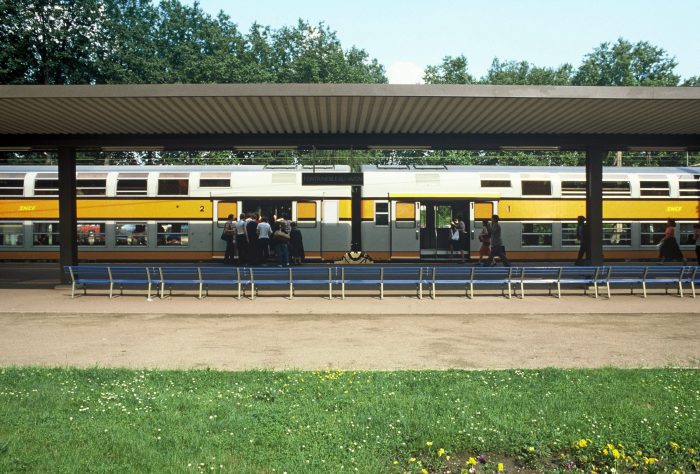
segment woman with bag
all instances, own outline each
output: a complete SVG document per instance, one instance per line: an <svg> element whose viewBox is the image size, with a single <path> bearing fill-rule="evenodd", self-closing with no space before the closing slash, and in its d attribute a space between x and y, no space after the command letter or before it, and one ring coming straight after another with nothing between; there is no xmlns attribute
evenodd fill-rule
<svg viewBox="0 0 700 474"><path fill-rule="evenodd" d="M226 242L226 247L224 257L224 263L234 263L234 253L235 249L234 240L236 230L235 229L235 225L233 222L234 214L229 214L226 221L221 238L223 240Z"/></svg>

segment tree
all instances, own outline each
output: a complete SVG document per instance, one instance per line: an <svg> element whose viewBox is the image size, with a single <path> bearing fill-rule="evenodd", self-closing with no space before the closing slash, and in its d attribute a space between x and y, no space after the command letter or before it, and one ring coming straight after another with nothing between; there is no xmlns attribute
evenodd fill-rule
<svg viewBox="0 0 700 474"><path fill-rule="evenodd" d="M570 85L573 72L573 67L569 64L565 64L555 68L538 67L526 61L507 61L501 62L498 58L494 58L491 66L486 75L481 79L481 83L489 84L518 85Z"/></svg>
<svg viewBox="0 0 700 474"><path fill-rule="evenodd" d="M674 57L669 57L665 50L654 46L647 42L643 41L633 44L621 38L614 44L607 42L603 43L591 53L586 55L583 62L575 74L572 81L574 85L613 86L677 86L680 78L673 71L677 64Z"/></svg>
<svg viewBox="0 0 700 474"><path fill-rule="evenodd" d="M464 54L456 57L444 56L442 64L435 66L429 66L425 69L423 79L426 84L473 84L475 81L473 77L468 71L468 61Z"/></svg>
<svg viewBox="0 0 700 474"><path fill-rule="evenodd" d="M700 76L693 76L688 78L683 82L682 86L689 87L696 87L700 86Z"/></svg>
<svg viewBox="0 0 700 474"><path fill-rule="evenodd" d="M81 84L93 82L96 72L96 61L102 50L107 47L106 18L103 2L96 0L73 1L69 0L1 0L0 5L0 16L4 19L0 28L0 82L6 84Z"/></svg>

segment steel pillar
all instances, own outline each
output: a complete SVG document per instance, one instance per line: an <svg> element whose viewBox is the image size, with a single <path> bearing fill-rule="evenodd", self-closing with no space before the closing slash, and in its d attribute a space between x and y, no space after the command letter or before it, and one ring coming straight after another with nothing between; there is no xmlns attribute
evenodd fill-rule
<svg viewBox="0 0 700 474"><path fill-rule="evenodd" d="M603 200L602 191L603 161L608 150L600 147L591 147L586 150L586 218L587 224L588 240L590 247L590 255L591 265L603 265Z"/></svg>
<svg viewBox="0 0 700 474"><path fill-rule="evenodd" d="M58 148L59 214L60 250L59 260L61 272L61 282L65 284L70 283L70 277L63 272L63 267L67 265L76 265L78 261L77 230L76 181L76 149L72 147L62 147Z"/></svg>

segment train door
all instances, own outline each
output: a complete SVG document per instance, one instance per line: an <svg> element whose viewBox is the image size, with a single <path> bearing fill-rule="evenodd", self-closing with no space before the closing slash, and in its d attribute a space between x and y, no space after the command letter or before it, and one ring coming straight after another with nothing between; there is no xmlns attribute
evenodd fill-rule
<svg viewBox="0 0 700 474"><path fill-rule="evenodd" d="M470 234L470 247L471 251L478 255L481 244L479 240L479 235L482 231L484 220L491 221L493 215L496 211L494 202L487 201L485 202L475 202L471 204L472 212L471 214L472 218L471 222L469 223L471 231Z"/></svg>
<svg viewBox="0 0 700 474"><path fill-rule="evenodd" d="M391 231L391 259L415 259L419 258L420 244L420 240L418 204L414 201L391 201L392 226Z"/></svg>
<svg viewBox="0 0 700 474"><path fill-rule="evenodd" d="M460 244L464 245L467 241L470 230L470 206L468 201L425 201L419 203L420 215L420 253L422 259L437 259L450 257L450 230L452 219L461 216L466 225L467 236L464 236ZM465 245L465 258L469 258L469 245ZM459 250L453 254L459 256Z"/></svg>
<svg viewBox="0 0 700 474"><path fill-rule="evenodd" d="M226 247L226 243L221 237L225 223L229 214L233 214L235 220L237 220L238 216L239 203L237 201L223 200L213 200L212 205L213 213L211 243L212 257L219 256L223 256Z"/></svg>

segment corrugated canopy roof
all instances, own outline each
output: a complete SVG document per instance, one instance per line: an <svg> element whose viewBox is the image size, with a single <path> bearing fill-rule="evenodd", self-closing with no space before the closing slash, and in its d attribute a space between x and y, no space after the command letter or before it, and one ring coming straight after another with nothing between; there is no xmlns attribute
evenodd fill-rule
<svg viewBox="0 0 700 474"><path fill-rule="evenodd" d="M0 86L0 146L101 145L190 145L211 143L214 147L265 144L281 146L309 144L349 146L374 145L479 145L501 137L506 145L546 142L565 145L577 141L576 136L619 142L623 137L646 136L641 142L700 148L700 88L682 87L601 87L319 84L179 84L162 85ZM209 141L192 139L197 137L210 137Z"/></svg>

